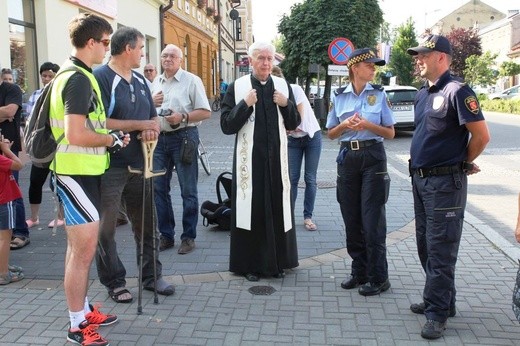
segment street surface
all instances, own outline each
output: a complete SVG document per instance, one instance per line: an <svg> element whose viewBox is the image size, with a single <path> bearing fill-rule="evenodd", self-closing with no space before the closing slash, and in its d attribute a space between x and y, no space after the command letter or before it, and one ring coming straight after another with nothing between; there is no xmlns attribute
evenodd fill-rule
<svg viewBox="0 0 520 346"><path fill-rule="evenodd" d="M116 305L98 282L94 263L91 272L90 301L103 303L103 310L118 314L120 322L100 330L114 345L265 345L282 344L315 345L406 345L428 344L419 335L425 317L409 312L409 304L420 301L425 279L416 252L413 224L413 202L407 168L408 153L412 132L404 132L385 142L392 181L390 197L387 206L389 271L392 288L381 296L367 297L340 288L340 283L350 272L350 260L346 254L344 229L335 195L335 158L339 147L337 142L324 138L318 178L319 187L313 219L319 228L317 232L307 232L303 225L301 188L295 211L300 265L283 279L264 278L254 284L228 272L229 233L204 227L200 217L195 251L187 255L177 255L177 247L160 253L164 278L175 283L177 290L173 297L159 297L159 305L153 305L153 293L145 292L143 298L143 315L136 315L137 271L134 239L128 225L118 228L118 249L127 269L128 286L134 297L134 303ZM520 116L486 113L493 140L476 162L483 171L470 177L468 204L457 270L457 316L449 320L446 334L435 344L466 345L520 345L520 328L511 311L511 298L520 250L513 237L517 208L517 197L520 190ZM11 263L25 267L26 280L0 288L0 345L64 344L68 319L62 286L65 235L62 228L55 235L45 226L54 216L51 192L46 186L39 227L31 230L31 244L23 249L11 252ZM220 130L218 112L199 128L212 168L211 177L199 169L199 204L206 200L216 201L215 182L217 175L232 168L234 136L224 136ZM267 284L277 290L271 296L255 296L248 292L249 287ZM175 176L172 182L172 197L178 222L181 212L178 186ZM26 195L30 168L28 164L20 174L22 190ZM27 213L30 207L25 199Z"/></svg>

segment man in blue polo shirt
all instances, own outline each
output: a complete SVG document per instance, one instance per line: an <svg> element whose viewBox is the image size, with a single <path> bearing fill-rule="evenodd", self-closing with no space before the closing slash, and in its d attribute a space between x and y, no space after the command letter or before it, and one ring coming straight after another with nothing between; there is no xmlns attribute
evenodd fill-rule
<svg viewBox="0 0 520 346"><path fill-rule="evenodd" d="M99 84L107 116L107 128L118 129L129 133L131 137L130 144L122 150L111 154L110 166L103 176L101 182L101 215L98 250L96 256L96 262L100 282L107 288L109 296L117 303L128 303L132 301L132 295L126 287L126 270L118 255L115 234L118 213L121 199L125 204L126 211L131 223L138 249L143 241L143 285L146 290L154 291L154 260L157 273L157 293L164 295L173 295L174 287L162 278L162 266L158 258L154 258L153 237L157 236L151 217L155 212L152 207L151 192L152 186L150 180L146 180L146 200L143 206L141 197L143 193L142 175L129 172L128 167L143 168L144 159L140 141L156 141L159 134L159 126L150 91L143 76L131 69L140 66L144 45L145 36L133 27L121 27L113 35L111 41L111 59L108 64L102 66L95 70L94 74ZM142 208L145 208L145 216L144 235L142 228ZM155 249L157 254L159 243L157 240ZM142 233L145 239L140 239Z"/></svg>
<svg viewBox="0 0 520 346"><path fill-rule="evenodd" d="M421 75L427 81L417 94L415 101L415 132L412 140L410 166L412 179L418 253L426 276L426 280L423 295L424 302L409 306L413 313L425 314L427 321L421 332L422 338L435 339L442 337L446 324L447 318L455 315L455 296L456 292L454 283L455 269L462 230L467 196L467 175L477 173L481 170L473 162L484 149L490 138L488 129L475 94L465 83L450 74L449 68L452 60L452 48L446 37L431 34L422 44L407 51L414 58Z"/></svg>

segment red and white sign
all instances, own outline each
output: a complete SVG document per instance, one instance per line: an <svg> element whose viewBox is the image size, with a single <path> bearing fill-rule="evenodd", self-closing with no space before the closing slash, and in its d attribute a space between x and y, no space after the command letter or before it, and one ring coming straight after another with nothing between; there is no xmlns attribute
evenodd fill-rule
<svg viewBox="0 0 520 346"><path fill-rule="evenodd" d="M354 50L354 46L351 41L346 38L339 37L333 40L329 45L328 49L328 53L329 57L334 64L339 65L346 65L350 56Z"/></svg>

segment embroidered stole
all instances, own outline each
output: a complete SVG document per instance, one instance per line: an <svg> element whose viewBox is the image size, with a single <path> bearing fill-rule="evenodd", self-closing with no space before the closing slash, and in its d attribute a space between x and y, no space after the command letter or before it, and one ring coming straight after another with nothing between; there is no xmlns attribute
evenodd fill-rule
<svg viewBox="0 0 520 346"><path fill-rule="evenodd" d="M235 156L237 192L236 201L236 227L251 231L252 180L252 159L253 139L255 123L255 115L256 107L253 105L253 112L246 123L240 130L237 135L237 142ZM286 132L281 113L277 105L280 146L280 161L283 192L282 196L284 225L285 233L292 228L290 188L290 182L288 170L288 161L287 138ZM235 104L238 104L252 88L251 79L251 75L246 75L236 80L234 85L235 97ZM276 90L289 97L289 92L287 84L285 80L275 76L271 76Z"/></svg>

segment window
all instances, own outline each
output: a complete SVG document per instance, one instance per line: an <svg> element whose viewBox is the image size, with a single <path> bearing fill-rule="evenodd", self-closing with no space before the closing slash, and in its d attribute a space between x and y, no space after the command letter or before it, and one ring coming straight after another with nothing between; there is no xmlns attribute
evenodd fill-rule
<svg viewBox="0 0 520 346"><path fill-rule="evenodd" d="M39 87L38 69L36 51L36 37L34 19L34 5L33 0L8 0L8 6L9 33L10 43L10 49L11 67L16 82L24 91L27 95Z"/></svg>

